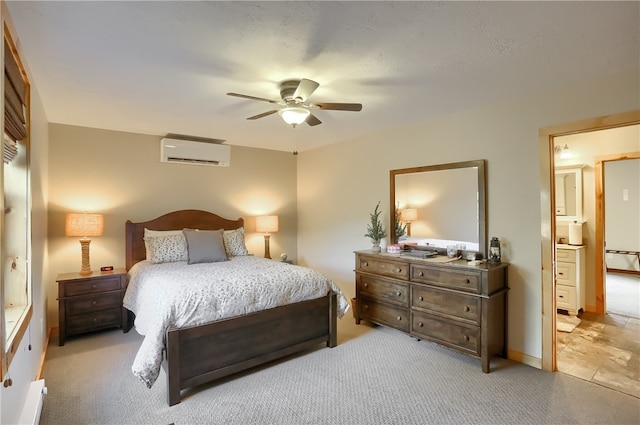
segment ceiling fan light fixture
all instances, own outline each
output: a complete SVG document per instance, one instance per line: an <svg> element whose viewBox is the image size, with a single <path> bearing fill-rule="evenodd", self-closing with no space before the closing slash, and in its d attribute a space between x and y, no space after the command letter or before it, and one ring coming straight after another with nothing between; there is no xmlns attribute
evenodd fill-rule
<svg viewBox="0 0 640 425"><path fill-rule="evenodd" d="M298 125L302 123L307 119L311 112L307 109L302 107L287 107L277 111L280 115L287 124L294 126Z"/></svg>

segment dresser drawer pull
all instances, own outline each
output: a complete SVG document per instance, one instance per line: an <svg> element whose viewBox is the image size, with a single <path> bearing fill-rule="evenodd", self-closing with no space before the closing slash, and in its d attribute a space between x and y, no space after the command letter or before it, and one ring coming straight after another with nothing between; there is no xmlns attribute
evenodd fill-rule
<svg viewBox="0 0 640 425"><path fill-rule="evenodd" d="M96 284L92 284L92 289L96 289L97 287L97 285Z"/></svg>
<svg viewBox="0 0 640 425"><path fill-rule="evenodd" d="M364 261L366 262L363 262L363 266L366 267L368 266L368 262Z"/></svg>
<svg viewBox="0 0 640 425"><path fill-rule="evenodd" d="M559 298L564 298L564 296L562 295L558 295Z"/></svg>
<svg viewBox="0 0 640 425"><path fill-rule="evenodd" d="M418 327L424 327L424 324L421 322L419 322L418 325Z"/></svg>
<svg viewBox="0 0 640 425"><path fill-rule="evenodd" d="M396 268L396 272L399 273L401 273L402 269L401 271L401 268L397 267L399 268Z"/></svg>
<svg viewBox="0 0 640 425"><path fill-rule="evenodd" d="M424 300L423 296L419 296L418 299L420 301L424 301Z"/></svg>
<svg viewBox="0 0 640 425"><path fill-rule="evenodd" d="M470 310L469 306L464 306L464 312L469 312Z"/></svg>
<svg viewBox="0 0 640 425"><path fill-rule="evenodd" d="M368 287L368 283L364 283L364 285L363 285L365 288Z"/></svg>
<svg viewBox="0 0 640 425"><path fill-rule="evenodd" d="M368 310L369 306L365 304L363 307L365 310Z"/></svg>
<svg viewBox="0 0 640 425"><path fill-rule="evenodd" d="M96 299L95 301L94 299L92 302L92 305L96 305L97 303Z"/></svg>
<svg viewBox="0 0 640 425"><path fill-rule="evenodd" d="M425 276L424 275L424 274L421 270L419 273L418 271L418 276L421 277Z"/></svg>
<svg viewBox="0 0 640 425"><path fill-rule="evenodd" d="M557 273L561 276L562 276L565 274L562 272Z"/></svg>
<svg viewBox="0 0 640 425"><path fill-rule="evenodd" d="M402 319L402 317L401 316L397 316L397 321L401 321Z"/></svg>
<svg viewBox="0 0 640 425"><path fill-rule="evenodd" d="M463 340L466 342L470 341L469 340L469 336L465 335L463 335Z"/></svg>
<svg viewBox="0 0 640 425"><path fill-rule="evenodd" d="M397 291L396 294L398 297L402 295L401 291Z"/></svg>
<svg viewBox="0 0 640 425"><path fill-rule="evenodd" d="M94 318L93 321L95 323L97 323L98 319L96 318Z"/></svg>
<svg viewBox="0 0 640 425"><path fill-rule="evenodd" d="M465 283L468 284L472 283L469 281L471 280L467 278L466 280L465 278Z"/></svg>

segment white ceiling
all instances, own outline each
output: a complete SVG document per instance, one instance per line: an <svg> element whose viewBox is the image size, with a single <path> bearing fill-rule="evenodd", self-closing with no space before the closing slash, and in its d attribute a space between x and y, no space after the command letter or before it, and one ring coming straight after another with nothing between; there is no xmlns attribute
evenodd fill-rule
<svg viewBox="0 0 640 425"><path fill-rule="evenodd" d="M513 97L637 69L640 61L640 2L227 2L139 1L115 2L7 1L19 40L50 122L157 135L173 133L226 140L228 144L291 151L302 151L503 98ZM362 102L362 112L313 111L324 124L313 127L302 125L293 130L276 114L252 122L245 118L273 109L271 104L226 96L227 91L279 100L279 82L294 78L309 78L321 84L310 100L318 102Z"/></svg>

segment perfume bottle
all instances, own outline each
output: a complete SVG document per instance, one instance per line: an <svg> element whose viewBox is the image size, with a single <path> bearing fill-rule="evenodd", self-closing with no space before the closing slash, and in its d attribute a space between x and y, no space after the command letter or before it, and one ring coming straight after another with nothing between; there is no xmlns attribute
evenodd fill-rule
<svg viewBox="0 0 640 425"><path fill-rule="evenodd" d="M493 264L500 264L501 262L501 252L500 241L497 237L493 237L490 242L489 257L489 262Z"/></svg>

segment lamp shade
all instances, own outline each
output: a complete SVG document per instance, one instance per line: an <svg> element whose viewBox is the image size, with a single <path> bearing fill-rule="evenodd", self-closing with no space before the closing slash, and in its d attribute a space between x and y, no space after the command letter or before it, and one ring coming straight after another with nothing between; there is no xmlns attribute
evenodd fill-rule
<svg viewBox="0 0 640 425"><path fill-rule="evenodd" d="M69 236L86 237L95 236L101 236L103 232L103 215L94 213L68 213L66 217L65 235Z"/></svg>
<svg viewBox="0 0 640 425"><path fill-rule="evenodd" d="M278 112L286 123L294 126L303 123L311 113L308 109L300 107L287 107L278 111Z"/></svg>
<svg viewBox="0 0 640 425"><path fill-rule="evenodd" d="M400 212L400 217L402 221L406 221L409 222L417 220L417 209L413 208L405 208L407 209L402 209Z"/></svg>
<svg viewBox="0 0 640 425"><path fill-rule="evenodd" d="M279 223L277 215L273 215L269 216L258 216L256 219L256 232L267 233L277 232L279 228Z"/></svg>

